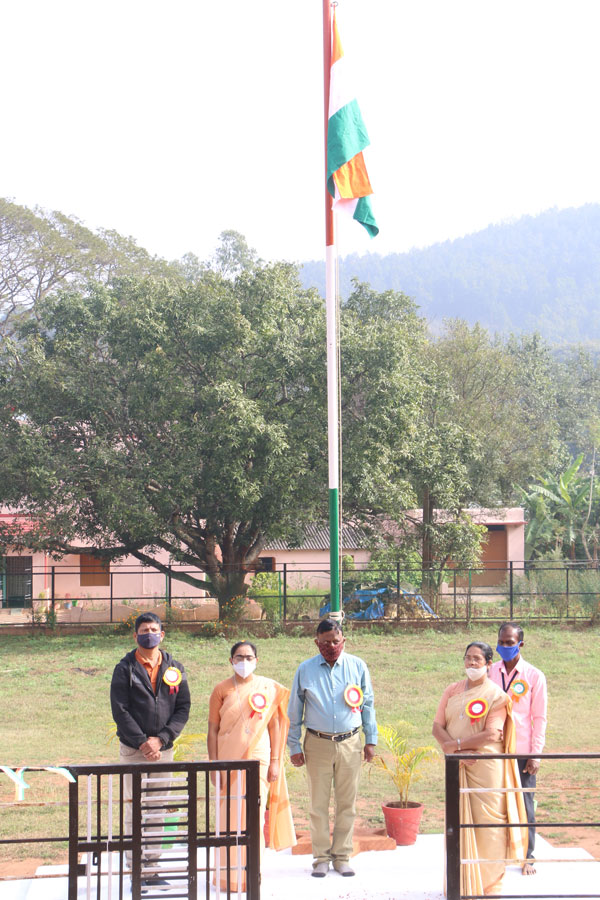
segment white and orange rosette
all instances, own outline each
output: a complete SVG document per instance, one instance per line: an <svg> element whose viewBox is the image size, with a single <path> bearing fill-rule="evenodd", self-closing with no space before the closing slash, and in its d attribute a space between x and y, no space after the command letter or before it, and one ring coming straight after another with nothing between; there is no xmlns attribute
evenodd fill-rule
<svg viewBox="0 0 600 900"><path fill-rule="evenodd" d="M261 718L268 705L268 702L266 694L262 692L255 692L249 696L249 704L252 711L250 715L251 719L256 713L260 719Z"/></svg>
<svg viewBox="0 0 600 900"><path fill-rule="evenodd" d="M170 687L169 694L177 693L179 689L179 686L182 680L182 672L177 667L169 666L165 671L163 675L163 681Z"/></svg>
<svg viewBox="0 0 600 900"><path fill-rule="evenodd" d="M466 714L471 720L476 721L482 719L487 714L489 707L488 702L483 698L475 698L468 703L465 709Z"/></svg>
<svg viewBox="0 0 600 900"><path fill-rule="evenodd" d="M511 688L511 696L514 702L519 702L521 698L527 694L529 690L529 686L526 681L522 679L518 679L512 683Z"/></svg>
<svg viewBox="0 0 600 900"><path fill-rule="evenodd" d="M359 685L355 684L348 685L344 692L344 699L347 705L351 707L352 712L359 713L364 697L363 692Z"/></svg>

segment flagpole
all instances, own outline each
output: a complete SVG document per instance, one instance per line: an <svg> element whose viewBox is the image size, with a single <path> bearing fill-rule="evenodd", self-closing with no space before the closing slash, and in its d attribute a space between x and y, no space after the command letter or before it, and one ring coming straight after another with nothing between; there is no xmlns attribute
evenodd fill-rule
<svg viewBox="0 0 600 900"><path fill-rule="evenodd" d="M326 312L327 334L327 397L328 419L328 468L329 502L330 562L330 607L333 618L341 620L343 616L340 604L340 571L339 460L339 369L337 340L338 332L338 310L336 276L337 262L333 200L327 189L327 144L331 58L331 25L332 7L331 0L323 0L324 105L325 141L325 221L326 243Z"/></svg>

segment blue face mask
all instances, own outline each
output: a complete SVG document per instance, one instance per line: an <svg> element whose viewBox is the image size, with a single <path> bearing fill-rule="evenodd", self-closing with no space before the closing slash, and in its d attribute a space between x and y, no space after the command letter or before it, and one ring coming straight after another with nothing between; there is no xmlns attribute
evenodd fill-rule
<svg viewBox="0 0 600 900"><path fill-rule="evenodd" d="M136 637L137 641L140 646L146 649L152 649L158 646L161 641L161 633L145 632L147 633L137 634Z"/></svg>
<svg viewBox="0 0 600 900"><path fill-rule="evenodd" d="M509 647L498 644L496 650L502 659L503 661L507 662L515 658L519 654L520 650L520 645L518 642L516 645Z"/></svg>

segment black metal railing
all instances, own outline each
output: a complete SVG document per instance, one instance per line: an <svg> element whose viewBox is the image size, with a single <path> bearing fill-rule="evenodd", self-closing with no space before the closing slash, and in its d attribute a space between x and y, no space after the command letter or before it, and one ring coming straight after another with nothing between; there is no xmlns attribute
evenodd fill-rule
<svg viewBox="0 0 600 900"><path fill-rule="evenodd" d="M460 821L460 798L459 769L461 760L473 760L472 754L456 754L446 755L445 762L445 832L447 900L489 900L490 896L507 900L521 900L524 894L510 895L461 894L461 865L470 861L462 859L461 846L461 832L466 829L503 828L528 828L529 822L509 823L503 825L482 823L467 824ZM561 827L568 828L600 828L600 821L584 822L560 822L536 821L535 825L536 829ZM546 760L558 759L577 760L600 760L600 753L583 753L579 754L543 754L539 759ZM600 893L590 894L577 893L565 894L528 894L528 900L536 898L599 898ZM477 754L477 760L519 759L518 754ZM478 793L493 793L498 788L489 788L488 790L478 789ZM515 860L505 860L507 864Z"/></svg>
<svg viewBox="0 0 600 900"><path fill-rule="evenodd" d="M211 896L211 881L217 881L221 897L237 896L237 883L241 880L249 900L260 900L260 811L259 762L254 760L219 761L211 762L168 762L152 764L151 771L145 764L76 766L67 767L73 779L69 784L68 809L68 836L0 839L0 846L68 841L68 900L77 900L81 895L83 878L85 900L103 897L110 881L110 895L121 899L130 892L125 879L131 878L131 897L135 900L147 899L163 896L153 880L160 877L171 885L169 897L195 900L204 893L206 900ZM125 811L129 801L131 816ZM126 791L126 779L130 779L130 786Z"/></svg>
<svg viewBox="0 0 600 900"><path fill-rule="evenodd" d="M600 568L593 561L568 561L560 562L506 562L478 568L412 569L398 563L384 566L365 563L341 571L344 606L349 617L358 621L382 619L398 624L431 618L464 624L516 618L542 622L559 620L585 622L600 620ZM121 566L102 571L106 578L104 586L80 587L81 573L80 567L55 564L45 567L32 567L29 594L21 596L0 594L0 627L14 625L49 626L115 623L126 621L144 610L156 608L171 623L206 622L219 618L218 604L208 591L183 584L177 574L202 575L198 570L172 564L164 575L143 566ZM248 573L248 604L240 618L256 617L277 622L298 622L318 619L325 612L329 598L329 568L323 564L285 563L273 565L269 573Z"/></svg>

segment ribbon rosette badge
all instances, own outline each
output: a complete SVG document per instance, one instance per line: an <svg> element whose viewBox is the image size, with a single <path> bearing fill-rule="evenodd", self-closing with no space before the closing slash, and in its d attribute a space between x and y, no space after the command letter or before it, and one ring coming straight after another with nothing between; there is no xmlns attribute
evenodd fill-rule
<svg viewBox="0 0 600 900"><path fill-rule="evenodd" d="M170 694L177 693L182 679L182 673L177 667L170 666L164 671L163 680L170 688L169 692Z"/></svg>
<svg viewBox="0 0 600 900"><path fill-rule="evenodd" d="M529 688L528 683L520 679L512 683L511 690L512 696L515 702L519 702L520 699L527 694Z"/></svg>
<svg viewBox="0 0 600 900"><path fill-rule="evenodd" d="M250 715L251 719L255 712L261 719L261 714L266 708L268 704L267 698L265 694L260 692L256 692L249 697L249 703L252 710Z"/></svg>
<svg viewBox="0 0 600 900"><path fill-rule="evenodd" d="M465 711L469 718L473 720L478 720L482 718L487 714L489 707L487 701L482 698L476 698L467 704Z"/></svg>
<svg viewBox="0 0 600 900"><path fill-rule="evenodd" d="M350 706L353 712L357 713L360 711L360 707L363 701L363 692L360 686L354 684L349 686L345 689L344 696L345 702Z"/></svg>

